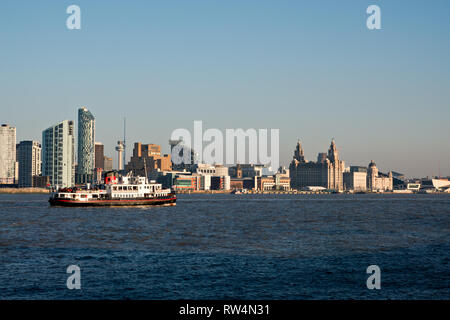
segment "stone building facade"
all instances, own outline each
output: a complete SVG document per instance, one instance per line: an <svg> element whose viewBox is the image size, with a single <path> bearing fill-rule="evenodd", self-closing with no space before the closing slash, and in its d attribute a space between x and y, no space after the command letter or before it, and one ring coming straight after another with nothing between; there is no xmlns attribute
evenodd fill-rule
<svg viewBox="0 0 450 320"><path fill-rule="evenodd" d="M367 190L371 192L376 192L393 191L393 176L391 171L386 175L381 173L380 174L375 164L372 160L368 167L367 176Z"/></svg>
<svg viewBox="0 0 450 320"><path fill-rule="evenodd" d="M340 160L338 151L334 140L332 140L326 158L323 154L319 154L317 162L308 162L304 156L304 151L299 140L295 150L293 159L289 167L291 188L300 190L300 189L313 186L316 187L323 187L330 190L343 191L343 173L345 165L344 161Z"/></svg>

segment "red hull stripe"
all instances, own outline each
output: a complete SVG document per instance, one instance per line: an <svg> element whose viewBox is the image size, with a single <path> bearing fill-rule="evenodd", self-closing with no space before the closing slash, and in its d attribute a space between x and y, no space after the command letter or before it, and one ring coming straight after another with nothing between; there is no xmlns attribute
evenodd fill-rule
<svg viewBox="0 0 450 320"><path fill-rule="evenodd" d="M146 202L161 201L165 201L176 200L176 197L173 198L169 198L151 199L134 199L136 200L131 199L127 200L123 199L119 199L115 200L116 199L106 200L84 201L56 199L52 199L52 201L58 202L75 203L100 203L129 202Z"/></svg>

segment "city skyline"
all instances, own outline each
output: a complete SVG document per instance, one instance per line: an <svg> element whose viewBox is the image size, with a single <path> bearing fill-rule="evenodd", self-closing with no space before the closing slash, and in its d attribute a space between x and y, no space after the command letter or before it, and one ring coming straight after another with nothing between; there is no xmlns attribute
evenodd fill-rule
<svg viewBox="0 0 450 320"><path fill-rule="evenodd" d="M291 156L291 161L286 164L284 163L280 163L280 168L288 168L292 162L292 158L298 160L302 159L303 163L307 163L311 164L323 162L330 155L331 149L328 149L328 155L320 149L317 153L316 158L313 157L309 158L305 156L305 152L301 139L297 139L297 143L294 154L294 157ZM114 156L117 156L117 149L111 153L111 157L104 156L104 144L98 141L92 141L95 148L92 149L89 157L93 156L93 161L100 163L98 159L96 160L97 147L101 147L102 159L101 163L103 164L106 159L114 159ZM73 145L69 148L74 148L73 154L74 162L74 166L78 167L78 158L80 154L79 140L73 138ZM346 168L370 166L373 162L372 159L368 164L364 163L360 164L356 164L349 161L344 161L345 165L342 169ZM49 130L66 123L71 123L71 127L75 127L73 120L64 120L42 131L41 137ZM133 147L134 149L131 155L127 157L127 161L123 165L127 166L133 162L133 155L135 152L136 145L146 144L141 142L133 142ZM433 175L426 176L411 176L405 175L405 177L412 179L419 178L446 177L450 177L450 175L443 174L437 175ZM331 144L330 148L333 148L333 154L341 153L341 146L337 147L335 143L335 139L334 136L331 140ZM84 106L76 110L79 112L88 112L92 122L95 124L94 117L88 109ZM24 142L42 143L41 139L36 141L32 140L22 140L16 139L16 142L17 146ZM170 160L171 154L170 150L172 139L167 144L169 147L169 152L166 153L159 150L159 155L168 155ZM2 124L3 127L14 129L14 133L16 136L17 128L8 124ZM116 162L112 161L112 170L119 170L117 160ZM402 169L382 169L386 172L402 171ZM151 143L148 145L153 145L159 148L165 144L155 144ZM93 166L91 176L95 174L93 170L97 168L93 162ZM77 146L78 156L75 158L75 146ZM74 168L73 179L76 180L76 172ZM197 162L211 165L214 163L201 162ZM249 149L248 140L246 143L246 148ZM71 135L75 134L73 128ZM81 135L77 133L78 139ZM276 167L271 169L276 171ZM232 165L240 164L237 162ZM343 159L340 155L337 157ZM96 131L93 127L92 131ZM260 165L258 162L254 164ZM78 122L76 127L79 127Z"/></svg>
<svg viewBox="0 0 450 320"><path fill-rule="evenodd" d="M105 144L105 154L116 160L114 148L122 136L122 117L127 117L127 141L160 144L164 153L169 153L168 138L176 128L191 128L193 120L203 120L208 128L280 128L280 163L288 166L298 137L307 148L305 157L311 161L327 146L331 137L335 137L342 157L349 164L366 166L372 158L382 171L400 171L409 177L450 176L450 151L448 144L450 111L447 104L450 99L449 85L450 22L445 15L450 6L449 2L439 0L430 5L425 1L378 2L383 11L383 30L372 32L365 27L365 10L372 1L354 1L350 3L289 1L281 5L265 1L210 3L204 1L178 2L175 12L172 5L161 3L108 4L107 15L103 4L79 0L83 19L82 30L70 31L65 27L67 1L56 5L49 1L26 3L28 10L22 10L21 1L2 4L0 30L5 46L0 54L4 76L1 83L2 122L17 127L17 140L41 140L40 132L47 126L65 119L75 120L74 109L84 105L96 116L97 139ZM127 163L132 150L130 143L127 147Z"/></svg>

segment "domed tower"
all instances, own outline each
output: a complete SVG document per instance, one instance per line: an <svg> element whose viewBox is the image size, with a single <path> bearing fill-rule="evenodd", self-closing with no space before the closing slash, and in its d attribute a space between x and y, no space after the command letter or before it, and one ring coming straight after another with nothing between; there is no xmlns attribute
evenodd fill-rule
<svg viewBox="0 0 450 320"><path fill-rule="evenodd" d="M368 175L372 175L372 174L376 176L377 178L378 174L378 170L376 166L376 165L372 159L368 167Z"/></svg>
<svg viewBox="0 0 450 320"><path fill-rule="evenodd" d="M335 144L335 142L334 137L331 142L331 144L328 150L328 158L332 163L336 163L339 162L339 154L337 148Z"/></svg>
<svg viewBox="0 0 450 320"><path fill-rule="evenodd" d="M301 163L305 163L304 151L301 145L301 144L300 140L298 140L294 154L294 156L293 158Z"/></svg>
<svg viewBox="0 0 450 320"><path fill-rule="evenodd" d="M299 171L302 165L306 163L305 156L304 158L304 153L300 140L298 140L292 161L291 162L289 168L289 172L290 182L291 188L300 188Z"/></svg>
<svg viewBox="0 0 450 320"><path fill-rule="evenodd" d="M343 178L344 162L340 160L338 151L335 142L334 137L331 142L330 146L328 150L327 158L329 162L328 164L328 189L341 190L343 189Z"/></svg>
<svg viewBox="0 0 450 320"><path fill-rule="evenodd" d="M372 159L368 167L367 176L367 189L370 191L375 191L376 187L375 179L378 177L378 170L373 160Z"/></svg>

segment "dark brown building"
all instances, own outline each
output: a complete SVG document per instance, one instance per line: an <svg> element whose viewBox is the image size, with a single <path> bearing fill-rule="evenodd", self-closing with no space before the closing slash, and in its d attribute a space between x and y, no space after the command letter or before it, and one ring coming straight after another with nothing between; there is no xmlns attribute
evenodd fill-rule
<svg viewBox="0 0 450 320"><path fill-rule="evenodd" d="M50 186L50 177L48 176L34 176L32 177L33 183L33 187L38 188L45 188L49 186Z"/></svg>
<svg viewBox="0 0 450 320"><path fill-rule="evenodd" d="M104 146L103 144L99 142L95 142L95 156L94 167L104 169Z"/></svg>
<svg viewBox="0 0 450 320"><path fill-rule="evenodd" d="M153 171L159 170L164 171L171 171L171 158L169 154L161 155L161 146L154 144L148 144L134 143L133 155L128 163L125 168L128 171L133 171L134 174L139 175L145 175L144 164L145 163L147 174Z"/></svg>

